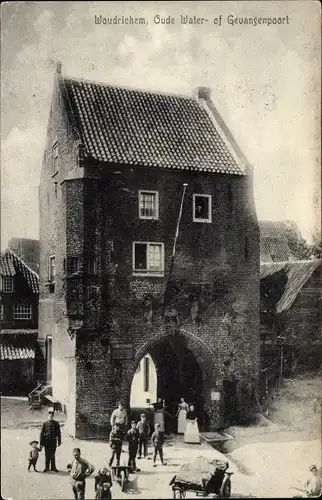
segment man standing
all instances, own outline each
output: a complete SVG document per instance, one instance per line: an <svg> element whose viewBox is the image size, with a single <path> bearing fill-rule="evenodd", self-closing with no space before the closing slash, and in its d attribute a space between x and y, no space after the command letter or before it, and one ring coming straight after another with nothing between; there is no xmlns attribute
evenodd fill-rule
<svg viewBox="0 0 322 500"><path fill-rule="evenodd" d="M74 495L75 500L85 500L85 494L86 478L90 476L94 471L94 466L89 463L88 461L81 457L81 452L79 448L74 448L73 452L74 458L67 466L70 476L70 481Z"/></svg>
<svg viewBox="0 0 322 500"><path fill-rule="evenodd" d="M308 479L305 484L305 491L308 497L320 497L322 492L322 484L321 479L319 475L318 469L316 465L312 465L309 469L310 473L310 477Z"/></svg>
<svg viewBox="0 0 322 500"><path fill-rule="evenodd" d="M45 468L42 472L47 472L51 468L52 471L58 472L56 466L55 459L56 447L61 445L61 433L60 426L59 422L54 420L54 409L49 407L48 414L48 420L42 424L42 428L40 434L40 448L45 447Z"/></svg>
<svg viewBox="0 0 322 500"><path fill-rule="evenodd" d="M113 411L111 416L110 423L112 427L112 429L115 424L118 424L123 436L125 435L128 419L126 411L121 401L118 404L118 408Z"/></svg>

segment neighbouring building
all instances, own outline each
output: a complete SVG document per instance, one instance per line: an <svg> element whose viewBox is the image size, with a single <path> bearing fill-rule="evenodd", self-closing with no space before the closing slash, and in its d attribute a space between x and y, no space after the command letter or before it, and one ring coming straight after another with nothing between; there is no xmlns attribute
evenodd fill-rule
<svg viewBox="0 0 322 500"><path fill-rule="evenodd" d="M287 230L289 228L294 230L297 229L295 235L299 234L297 227L294 223L286 221L259 221L260 233L260 259L262 263L280 261L284 262L297 259L292 253L288 243Z"/></svg>
<svg viewBox="0 0 322 500"><path fill-rule="evenodd" d="M322 363L322 260L317 260L266 263L261 265L261 277L260 286L261 296L260 315L261 319L260 324L263 364L266 360L275 360L279 371L281 369L280 364L281 351L283 356L283 365L282 370L287 376L298 368L313 369L319 368Z"/></svg>
<svg viewBox="0 0 322 500"><path fill-rule="evenodd" d="M157 367L157 396L176 406L181 396L195 402L204 430L218 429L232 418L246 419L251 411L259 372L259 232L254 202L252 169L211 100L209 88L199 87L191 97L124 88L64 77L58 64L55 77L40 184L40 288L39 335L44 342L52 337L52 363L46 379L52 380L53 396L66 407L69 434L79 437L97 436L107 431L110 414L119 399L130 406L132 382L140 362L148 353ZM176 231L180 213L181 217L177 240Z"/></svg>
<svg viewBox="0 0 322 500"><path fill-rule="evenodd" d="M2 395L27 395L30 390L34 388L37 378L41 377L42 363L41 352L37 343L38 325L39 276L17 256L12 251L8 250L0 254L0 302L1 312L0 321L1 325L0 344L1 390Z"/></svg>
<svg viewBox="0 0 322 500"><path fill-rule="evenodd" d="M22 259L22 261L34 271L39 275L39 240L30 239L26 238L20 238L14 237L16 238L11 238L8 245L8 249L13 251L16 255Z"/></svg>

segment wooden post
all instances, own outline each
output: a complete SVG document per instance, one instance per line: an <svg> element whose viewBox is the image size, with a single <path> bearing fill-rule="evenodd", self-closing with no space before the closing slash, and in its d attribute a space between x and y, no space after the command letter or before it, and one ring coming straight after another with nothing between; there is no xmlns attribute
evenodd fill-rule
<svg viewBox="0 0 322 500"><path fill-rule="evenodd" d="M281 386L283 374L283 344L281 344L280 349L280 373L279 382L279 386Z"/></svg>

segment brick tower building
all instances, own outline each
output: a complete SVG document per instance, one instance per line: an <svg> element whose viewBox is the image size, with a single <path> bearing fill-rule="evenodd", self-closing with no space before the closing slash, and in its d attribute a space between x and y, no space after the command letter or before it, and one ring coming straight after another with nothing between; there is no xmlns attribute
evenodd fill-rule
<svg viewBox="0 0 322 500"><path fill-rule="evenodd" d="M259 365L259 232L253 197L252 170L211 100L209 88L200 87L191 97L134 90L63 77L59 64L56 71L40 185L40 302L39 335L52 341L52 363L48 360L48 379L52 378L53 394L67 409L69 433L80 438L106 433L110 414L120 398L129 407L132 378L140 361L148 352L157 367L157 394L175 406L181 396L196 403L204 429L212 430L220 427L226 420L247 418L256 389Z"/></svg>

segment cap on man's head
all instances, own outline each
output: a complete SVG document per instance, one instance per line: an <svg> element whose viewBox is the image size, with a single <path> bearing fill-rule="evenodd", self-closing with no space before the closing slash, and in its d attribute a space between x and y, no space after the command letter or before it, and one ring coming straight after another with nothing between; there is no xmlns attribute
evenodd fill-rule
<svg viewBox="0 0 322 500"><path fill-rule="evenodd" d="M49 414L54 413L54 408L52 407L51 406L48 410L48 412Z"/></svg>
<svg viewBox="0 0 322 500"><path fill-rule="evenodd" d="M143 417L147 417L146 416L143 412L141 415L141 419Z"/></svg>
<svg viewBox="0 0 322 500"><path fill-rule="evenodd" d="M132 422L131 420L131 424L135 424L137 423L133 420Z"/></svg>
<svg viewBox="0 0 322 500"><path fill-rule="evenodd" d="M80 454L80 448L74 448L73 451L73 453L77 453Z"/></svg>
<svg viewBox="0 0 322 500"><path fill-rule="evenodd" d="M310 471L315 470L317 470L317 466L314 464L310 466L309 469Z"/></svg>

